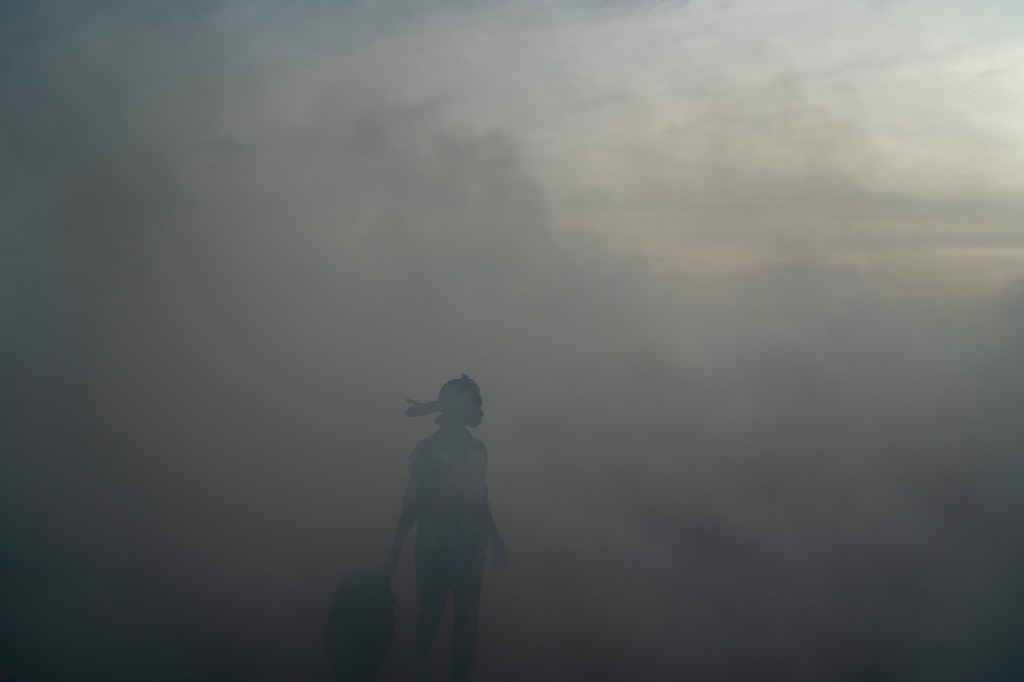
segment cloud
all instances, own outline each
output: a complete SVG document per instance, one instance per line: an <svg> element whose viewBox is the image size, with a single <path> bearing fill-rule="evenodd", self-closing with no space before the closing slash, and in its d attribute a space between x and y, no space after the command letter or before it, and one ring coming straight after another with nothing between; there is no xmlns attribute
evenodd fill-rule
<svg viewBox="0 0 1024 682"><path fill-rule="evenodd" d="M400 99L468 127L514 130L530 164L548 191L556 224L601 232L618 248L662 261L671 271L689 268L693 252L712 252L726 274L790 254L814 261L845 262L870 277L884 276L895 287L947 296L955 290L989 296L1020 272L1019 261L1009 276L992 277L1006 267L970 247L1006 232L997 215L1021 186L1019 104L1008 75L1019 56L1017 49L999 38L989 17L965 16L953 4L925 8L907 1L872 10L857 2L840 3L824 13L813 3L706 3L680 9L660 3L593 12L528 3L407 24L345 59L369 70ZM935 248L960 251L961 268L952 283L947 260L931 256Z"/></svg>

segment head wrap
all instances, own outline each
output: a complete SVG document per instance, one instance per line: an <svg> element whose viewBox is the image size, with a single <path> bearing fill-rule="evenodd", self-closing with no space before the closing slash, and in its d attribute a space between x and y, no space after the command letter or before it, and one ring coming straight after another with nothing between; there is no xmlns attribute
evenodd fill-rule
<svg viewBox="0 0 1024 682"><path fill-rule="evenodd" d="M424 403L409 398L405 399L410 405L406 411L406 416L417 417L437 413L460 412L468 409L479 411L482 404L479 385L463 372L459 378L451 380L445 383L439 392L436 400Z"/></svg>

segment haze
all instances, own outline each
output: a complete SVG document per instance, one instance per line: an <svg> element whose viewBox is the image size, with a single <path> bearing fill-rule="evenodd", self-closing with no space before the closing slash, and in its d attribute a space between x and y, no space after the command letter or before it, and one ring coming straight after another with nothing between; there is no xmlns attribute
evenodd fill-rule
<svg viewBox="0 0 1024 682"><path fill-rule="evenodd" d="M432 425L403 416L405 397L431 401L443 382L466 371L482 386L492 506L513 555L508 573L484 577L478 680L1018 680L1024 675L1022 428L1024 401L1024 45L1024 6L1008 1L828 0L609 2L7 2L0 10L0 262L5 398L2 492L4 679L329 680L322 631L338 577L382 562L399 509L410 450ZM400 601L397 654L409 649L416 597L409 551L394 582ZM382 679L404 679L394 664Z"/></svg>

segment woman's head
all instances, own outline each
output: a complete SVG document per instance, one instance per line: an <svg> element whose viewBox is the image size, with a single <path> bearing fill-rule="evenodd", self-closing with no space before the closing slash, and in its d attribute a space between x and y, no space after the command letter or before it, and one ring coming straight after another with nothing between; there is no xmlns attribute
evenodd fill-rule
<svg viewBox="0 0 1024 682"><path fill-rule="evenodd" d="M472 427L478 426L481 422L483 417L481 392L478 384L463 373L460 378L451 380L445 383L439 392L437 400L439 404L441 413L435 420L438 424L461 424Z"/></svg>
<svg viewBox="0 0 1024 682"><path fill-rule="evenodd" d="M410 416L420 416L440 411L434 422L440 425L464 426L475 427L481 423L484 414L482 410L482 401L479 385L464 373L460 377L446 382L438 393L437 400L430 403L420 403L407 399L412 405L405 413Z"/></svg>

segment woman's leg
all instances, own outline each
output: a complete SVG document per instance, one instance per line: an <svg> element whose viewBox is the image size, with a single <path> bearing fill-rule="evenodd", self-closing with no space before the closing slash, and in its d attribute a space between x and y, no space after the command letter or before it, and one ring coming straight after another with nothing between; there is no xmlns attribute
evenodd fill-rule
<svg viewBox="0 0 1024 682"><path fill-rule="evenodd" d="M468 682L473 665L478 628L479 601L485 562L485 556L459 562L451 579L451 587L454 599L454 621L453 644L450 667L450 681L455 682Z"/></svg>
<svg viewBox="0 0 1024 682"><path fill-rule="evenodd" d="M421 557L416 557L416 580L419 593L419 604L413 660L414 671L419 675L425 674L432 641L443 615L450 587L450 569L442 562Z"/></svg>

